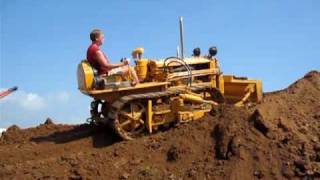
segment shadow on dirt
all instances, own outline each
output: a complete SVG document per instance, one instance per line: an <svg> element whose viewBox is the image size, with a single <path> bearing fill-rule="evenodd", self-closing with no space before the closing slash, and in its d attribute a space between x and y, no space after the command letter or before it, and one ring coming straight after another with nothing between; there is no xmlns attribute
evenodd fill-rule
<svg viewBox="0 0 320 180"><path fill-rule="evenodd" d="M99 148L111 145L117 142L121 141L121 139L114 133L112 129L107 126L98 125L82 124L80 125L75 127L69 130L62 131L58 131L51 134L44 136L31 137L31 141L38 143L45 142L53 142L57 144L62 144L81 139L86 138L91 136L92 137L93 147Z"/></svg>

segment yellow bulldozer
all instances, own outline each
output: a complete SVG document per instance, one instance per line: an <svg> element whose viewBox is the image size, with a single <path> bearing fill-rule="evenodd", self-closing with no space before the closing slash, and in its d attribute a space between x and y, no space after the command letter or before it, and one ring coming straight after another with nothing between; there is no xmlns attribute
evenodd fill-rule
<svg viewBox="0 0 320 180"><path fill-rule="evenodd" d="M163 59L152 59L144 58L144 52L143 48L137 48L131 53L137 57L135 69L141 82L135 86L130 86L129 80L120 75L115 74L104 78L101 82L101 77L96 74L96 70L91 66L87 60L81 61L77 70L78 86L81 92L93 98L91 105L91 113L90 122L97 123L109 124L122 139L127 140L131 140L145 134L149 134L154 132L161 127L198 120L206 114L222 103L228 103L237 106L243 106L247 103L256 103L262 101L262 84L260 80L253 80L243 77L238 78L232 75L224 75L220 69L216 55L217 51L215 47L210 48L208 55L204 56L198 55L190 57L184 57L183 52L183 26L181 17L180 21L181 51L180 55Z"/></svg>

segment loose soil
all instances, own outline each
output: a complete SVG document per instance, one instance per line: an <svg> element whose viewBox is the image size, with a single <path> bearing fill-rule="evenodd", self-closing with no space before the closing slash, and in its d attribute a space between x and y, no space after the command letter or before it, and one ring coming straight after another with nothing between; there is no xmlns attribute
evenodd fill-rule
<svg viewBox="0 0 320 180"><path fill-rule="evenodd" d="M7 129L0 138L0 179L171 179L311 179L320 179L320 73L316 71L311 71L284 90L264 94L263 102L259 104L249 104L245 107L239 108L228 105L220 105L215 114L207 115L199 121L184 124L131 141L121 141L109 128L87 124L73 125L54 124L51 119L47 119L44 124L32 128L22 129L15 125Z"/></svg>

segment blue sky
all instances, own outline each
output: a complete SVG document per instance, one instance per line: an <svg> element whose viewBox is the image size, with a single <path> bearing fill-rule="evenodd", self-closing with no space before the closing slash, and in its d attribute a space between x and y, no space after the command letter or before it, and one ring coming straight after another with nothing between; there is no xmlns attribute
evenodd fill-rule
<svg viewBox="0 0 320 180"><path fill-rule="evenodd" d="M218 57L224 73L250 77L262 80L265 92L284 88L307 72L313 69L320 70L320 34L320 1L314 0L299 1L295 0L266 0L228 1L206 0L191 1L147 0L80 1L72 0L67 1L57 0L0 0L1 29L0 34L0 90L16 85L20 87L18 91L0 101L0 127L7 127L14 124L25 127L41 124L48 116L61 123L82 123L89 115L89 106L90 98L77 91L76 68L80 60L85 58L86 49L90 43L89 34L93 28L100 28L104 30L106 39L103 49L115 63L122 57L129 57L133 48L141 46L145 48L145 56L149 58L160 58L175 55L177 46L179 42L178 17L183 15L185 23L185 33L186 53L190 55L194 47L200 47L205 53L209 46L216 45L218 49Z"/></svg>

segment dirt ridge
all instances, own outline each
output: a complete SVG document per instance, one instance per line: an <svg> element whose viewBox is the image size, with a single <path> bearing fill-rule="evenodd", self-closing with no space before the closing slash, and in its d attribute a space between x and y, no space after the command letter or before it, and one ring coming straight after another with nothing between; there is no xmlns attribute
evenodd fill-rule
<svg viewBox="0 0 320 180"><path fill-rule="evenodd" d="M86 124L78 125L71 125L55 124L53 120L47 119L45 123L33 128L23 129L13 125L0 137L0 179L132 179L286 179L316 179L320 177L320 71L311 71L303 77L292 84L288 88L278 91L264 94L263 102L254 106L239 108L227 105L220 105L215 116L208 115L199 121L180 125L163 132L161 132L132 141L121 141L109 130L104 127L98 127Z"/></svg>

